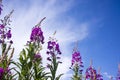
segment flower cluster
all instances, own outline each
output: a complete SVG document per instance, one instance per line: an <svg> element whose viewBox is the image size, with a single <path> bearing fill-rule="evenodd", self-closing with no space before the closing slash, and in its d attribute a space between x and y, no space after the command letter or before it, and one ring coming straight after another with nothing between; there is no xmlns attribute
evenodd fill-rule
<svg viewBox="0 0 120 80"><path fill-rule="evenodd" d="M34 55L34 61L41 61L42 57L41 57L40 53L38 53Z"/></svg>
<svg viewBox="0 0 120 80"><path fill-rule="evenodd" d="M62 62L58 60L62 57L60 57L61 53L59 46L59 44L58 44L56 39L53 37L55 36L51 37L50 36L48 43L47 50L48 48L47 55L50 57L47 57L47 60L51 62L48 64L47 63L47 67L50 71L51 76L50 74L50 80L59 80L59 78L64 74L61 74L57 76L56 77L56 73L59 63L63 63ZM55 33L56 33L56 32L55 31ZM55 35L55 34L54 33L54 35Z"/></svg>
<svg viewBox="0 0 120 80"><path fill-rule="evenodd" d="M84 66L83 65L82 59L80 53L81 52L75 51L74 52L72 55L71 67L75 68L76 67L80 68ZM80 71L81 74L83 70L82 69L78 70Z"/></svg>
<svg viewBox="0 0 120 80"><path fill-rule="evenodd" d="M101 74L97 74L97 80L103 80L103 76Z"/></svg>
<svg viewBox="0 0 120 80"><path fill-rule="evenodd" d="M75 64L77 64L81 67L83 67L83 63L81 57L80 52L76 51L72 54L72 66Z"/></svg>
<svg viewBox="0 0 120 80"><path fill-rule="evenodd" d="M9 40L10 43L14 43L12 42L14 41L10 40L12 36L11 32L11 28L7 26L10 25L11 19L10 21L10 17L13 12L13 9L9 14L5 16L3 20L1 20L0 29L0 43L5 43L5 40Z"/></svg>
<svg viewBox="0 0 120 80"><path fill-rule="evenodd" d="M4 43L5 39L9 40L12 36L11 31L11 29L6 27L2 24L0 24L0 43ZM11 39L10 42L11 43L12 43Z"/></svg>
<svg viewBox="0 0 120 80"><path fill-rule="evenodd" d="M97 75L97 73L95 69L91 66L87 68L85 73L86 77L86 79L90 79L95 80Z"/></svg>
<svg viewBox="0 0 120 80"><path fill-rule="evenodd" d="M48 45L47 50L48 48L47 54L51 56L46 59L49 61L51 61L51 58L56 57L58 59L59 59L61 58L57 55L61 55L61 52L59 48L59 44L58 44L56 39L50 37L50 39L49 37L50 41L48 41ZM60 63L61 63L61 62L60 61Z"/></svg>
<svg viewBox="0 0 120 80"><path fill-rule="evenodd" d="M32 31L30 38L31 43L32 42L35 42L40 43L40 41L43 45L44 41L44 38L43 33L40 27L38 26L37 26L33 28Z"/></svg>
<svg viewBox="0 0 120 80"><path fill-rule="evenodd" d="M103 80L102 77L102 76L99 72L97 75L97 71L91 66L87 68L85 73L85 77L86 79L97 80Z"/></svg>
<svg viewBox="0 0 120 80"><path fill-rule="evenodd" d="M83 66L84 68L81 56L79 51L77 51L77 47L75 47L73 51L71 63L71 65L70 69L72 69L74 73L73 78L72 76L72 80L82 80L82 76L83 68L82 70Z"/></svg>
<svg viewBox="0 0 120 80"><path fill-rule="evenodd" d="M34 58L36 59L40 59L41 57L42 56L38 53L39 54L35 54Z"/></svg>

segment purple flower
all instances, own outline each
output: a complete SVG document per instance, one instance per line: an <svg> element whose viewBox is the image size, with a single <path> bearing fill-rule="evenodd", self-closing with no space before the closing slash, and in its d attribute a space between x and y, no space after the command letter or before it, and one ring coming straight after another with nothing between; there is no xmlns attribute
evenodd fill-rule
<svg viewBox="0 0 120 80"><path fill-rule="evenodd" d="M1 80L4 73L4 69L0 67L0 78Z"/></svg>
<svg viewBox="0 0 120 80"><path fill-rule="evenodd" d="M48 57L47 60L50 61L51 61L50 57Z"/></svg>
<svg viewBox="0 0 120 80"><path fill-rule="evenodd" d="M11 32L11 30L10 30L6 33L7 39L10 39L12 35Z"/></svg>
<svg viewBox="0 0 120 80"><path fill-rule="evenodd" d="M72 62L71 66L75 65L73 64L78 64L80 66L84 66L82 65L83 63L79 52L75 51L72 55L72 60L71 64Z"/></svg>
<svg viewBox="0 0 120 80"><path fill-rule="evenodd" d="M81 52L75 51L74 51L72 55L71 65L70 69L71 69L76 73L82 74L83 70L82 67L83 69L83 64L82 59L80 53ZM75 71L76 70L78 71Z"/></svg>
<svg viewBox="0 0 120 80"><path fill-rule="evenodd" d="M48 47L47 47L50 51L53 47L53 45L51 41L48 42Z"/></svg>
<svg viewBox="0 0 120 80"><path fill-rule="evenodd" d="M49 64L47 64L47 68L50 68L52 66Z"/></svg>
<svg viewBox="0 0 120 80"><path fill-rule="evenodd" d="M98 80L102 79L101 75L98 75L95 69L91 66L87 68L85 73L86 77L86 79Z"/></svg>
<svg viewBox="0 0 120 80"><path fill-rule="evenodd" d="M59 53L57 54L61 54L61 52L59 48L59 44L56 44L55 50Z"/></svg>
<svg viewBox="0 0 120 80"><path fill-rule="evenodd" d="M57 59L61 59L61 57L57 57Z"/></svg>
<svg viewBox="0 0 120 80"><path fill-rule="evenodd" d="M49 51L46 52L49 56L50 52Z"/></svg>
<svg viewBox="0 0 120 80"><path fill-rule="evenodd" d="M39 54L35 54L34 57L35 61L37 59L41 59L42 58L40 54L38 53Z"/></svg>
<svg viewBox="0 0 120 80"><path fill-rule="evenodd" d="M3 29L5 26L2 24L0 24L0 29Z"/></svg>
<svg viewBox="0 0 120 80"><path fill-rule="evenodd" d="M14 10L12 10L9 14L4 17L5 18L1 20L0 29L0 41L1 39L3 44L4 43L9 42L9 41L12 36L11 32L11 28L7 26L10 25L11 19L10 21L10 17ZM2 9L2 7L1 9L2 5L1 2L2 0L0 2L0 14Z"/></svg>
<svg viewBox="0 0 120 80"><path fill-rule="evenodd" d="M55 59L57 63L63 63L59 61L60 57L59 56L61 53L59 46L59 44L58 44L56 39L55 38L51 38L50 36L50 40L48 42L47 49L48 49L46 53L49 57L47 57L48 62L49 61L54 61ZM54 63L53 62L53 64L54 64Z"/></svg>
<svg viewBox="0 0 120 80"><path fill-rule="evenodd" d="M57 42L53 41L48 41L48 48L47 46L48 50L51 50L49 51L53 50L57 52L57 54L61 54L61 52L59 48L59 44ZM48 51L46 52L49 53Z"/></svg>
<svg viewBox="0 0 120 80"><path fill-rule="evenodd" d="M10 40L10 44L13 44L13 42L14 41Z"/></svg>
<svg viewBox="0 0 120 80"><path fill-rule="evenodd" d="M32 31L30 38L31 43L32 42L36 42L40 43L40 41L43 45L44 41L44 38L43 33L40 27L34 27L32 30Z"/></svg>
<svg viewBox="0 0 120 80"><path fill-rule="evenodd" d="M1 38L0 39L1 40L0 43L4 43L5 42L5 40L10 40L9 42L11 43L11 41L10 38L12 37L11 30L9 27L7 27L2 24L0 24L0 36ZM13 43L13 42L12 43Z"/></svg>
<svg viewBox="0 0 120 80"><path fill-rule="evenodd" d="M104 77L100 74L97 74L97 80L103 80L103 78L101 77Z"/></svg>
<svg viewBox="0 0 120 80"><path fill-rule="evenodd" d="M48 41L48 47L47 45L48 51L45 53L50 54L50 56L54 57L54 56L58 57L55 55L60 54L61 54L61 52L59 48L59 44L57 42L53 41ZM60 57L59 56L59 58L60 58Z"/></svg>

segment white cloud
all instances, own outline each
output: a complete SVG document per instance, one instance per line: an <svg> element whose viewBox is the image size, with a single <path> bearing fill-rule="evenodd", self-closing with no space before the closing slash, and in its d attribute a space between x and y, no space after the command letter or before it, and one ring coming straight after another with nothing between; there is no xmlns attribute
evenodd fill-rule
<svg viewBox="0 0 120 80"><path fill-rule="evenodd" d="M109 74L106 72L102 73L104 74L106 78L111 79L111 78L114 79L114 76Z"/></svg>
<svg viewBox="0 0 120 80"><path fill-rule="evenodd" d="M73 0L66 0L68 1L60 0L62 1L54 0L47 0L43 1L38 0L32 1L34 0L28 0L30 3L27 4L27 1L26 4L27 5L19 5L20 4L22 4L23 3L18 0L10 0L12 1L7 3L8 5L4 8L8 8L4 11L8 13L10 10L15 8L15 11L12 17L12 24L13 36L15 51L14 58L15 60L17 56L18 58L19 53L22 49L27 40L29 40L29 37L32 27L39 22L40 19L44 17L47 17L45 21L42 24L42 28L44 32L45 38L46 36L45 41L47 41L49 36L50 36L55 32L53 31L57 30L56 38L59 40L61 47L61 48L63 52L62 60L63 64L60 65L58 71L58 73L65 73L64 77L63 75L63 80L71 76L71 74L67 74L69 70L70 64L70 57L72 56L64 56L64 54L71 54L71 52L69 49L71 43L77 41L77 40L80 41L85 39L88 35L88 28L89 24L86 22L83 23L79 22L78 24L78 21L76 22L75 18L69 16L69 18L63 15L68 11L69 11L73 4ZM44 52L43 57L46 57L45 53L45 49L40 53ZM46 48L46 44L42 47L45 48ZM46 62L45 59L44 61ZM67 15L69 15L68 13ZM62 17L63 16L65 17Z"/></svg>

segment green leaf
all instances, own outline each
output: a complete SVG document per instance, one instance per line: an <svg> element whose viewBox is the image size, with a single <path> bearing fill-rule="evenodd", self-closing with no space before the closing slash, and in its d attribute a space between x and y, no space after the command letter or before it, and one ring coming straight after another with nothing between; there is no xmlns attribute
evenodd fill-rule
<svg viewBox="0 0 120 80"><path fill-rule="evenodd" d="M61 79L59 78L64 74L61 74L57 76L56 79L57 80Z"/></svg>
<svg viewBox="0 0 120 80"><path fill-rule="evenodd" d="M25 49L23 49L22 53L24 57L25 60L27 58Z"/></svg>
<svg viewBox="0 0 120 80"><path fill-rule="evenodd" d="M23 63L23 58L21 54L20 55L19 60L22 65Z"/></svg>
<svg viewBox="0 0 120 80"><path fill-rule="evenodd" d="M8 45L4 44L2 46L2 54L5 52L6 48L6 46Z"/></svg>

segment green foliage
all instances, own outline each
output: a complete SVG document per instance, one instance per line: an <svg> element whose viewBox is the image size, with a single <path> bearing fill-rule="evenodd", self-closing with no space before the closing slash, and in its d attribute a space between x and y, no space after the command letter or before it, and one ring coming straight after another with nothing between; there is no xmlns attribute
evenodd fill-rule
<svg viewBox="0 0 120 80"><path fill-rule="evenodd" d="M79 66L77 65L75 65L73 69L74 73L73 78L72 76L72 80L82 80L82 74L79 74Z"/></svg>
<svg viewBox="0 0 120 80"><path fill-rule="evenodd" d="M16 73L17 71L18 76L18 80L33 80L31 79L38 80L44 80L48 77L45 75L49 74L43 71L46 69L42 66L41 60L43 59L35 60L35 58L34 57L36 53L36 48L34 47L36 47L34 43L30 43L27 47L28 48L23 49L20 54L19 58L19 62L13 62L17 67L18 68L20 69L15 69Z"/></svg>
<svg viewBox="0 0 120 80"><path fill-rule="evenodd" d="M53 56L51 61L51 65L49 65L50 73L51 75L48 77L52 80L60 80L60 77L64 74L61 74L56 77L56 73L58 66L59 62L56 60L56 56Z"/></svg>

